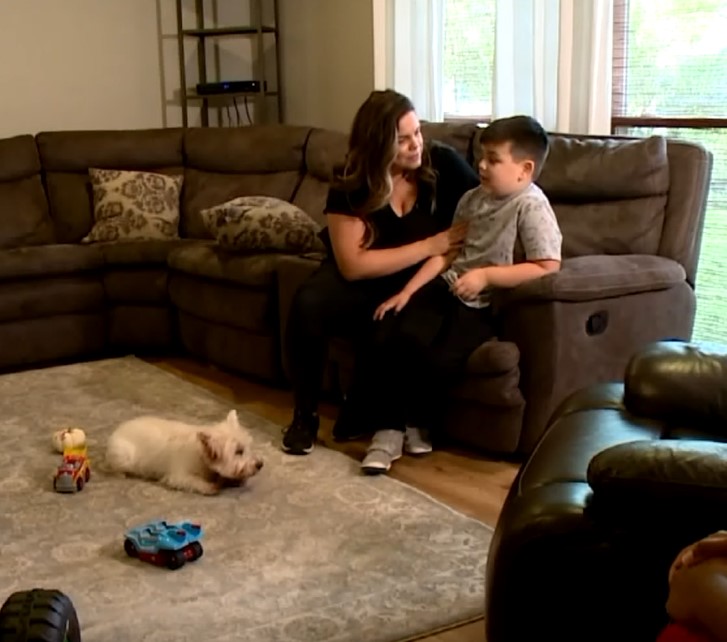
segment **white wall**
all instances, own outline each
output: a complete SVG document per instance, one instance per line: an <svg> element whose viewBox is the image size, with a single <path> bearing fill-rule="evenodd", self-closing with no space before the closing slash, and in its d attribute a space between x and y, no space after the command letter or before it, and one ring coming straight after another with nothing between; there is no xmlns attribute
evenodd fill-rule
<svg viewBox="0 0 727 642"><path fill-rule="evenodd" d="M163 113L156 3L151 0L1 0L0 9L0 137L46 130L158 127L162 125Z"/></svg>
<svg viewBox="0 0 727 642"><path fill-rule="evenodd" d="M0 137L51 130L144 128L181 125L175 0L0 0ZM374 86L374 5L382 0L279 0L280 18L281 79L285 122L348 130L355 111ZM218 64L224 76L252 77L252 53L249 42L220 41L218 55L208 54L208 66ZM248 22L243 0L217 0L217 11L211 0L205 0L208 27L217 12L220 24ZM185 48L185 67L188 87L197 82L196 56L192 40ZM193 0L183 0L185 27L194 27ZM199 109L191 108L189 125L199 125ZM226 111L213 112L212 123L219 113L226 123ZM273 47L268 37L266 47Z"/></svg>
<svg viewBox="0 0 727 642"><path fill-rule="evenodd" d="M285 120L290 123L316 126L347 131L358 107L374 87L374 43L373 4L378 0L280 0L281 25L282 75Z"/></svg>

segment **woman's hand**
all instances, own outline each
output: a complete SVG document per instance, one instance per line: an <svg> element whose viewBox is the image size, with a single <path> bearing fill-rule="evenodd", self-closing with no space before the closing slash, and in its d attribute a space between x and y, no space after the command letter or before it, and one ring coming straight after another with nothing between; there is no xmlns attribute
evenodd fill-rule
<svg viewBox="0 0 727 642"><path fill-rule="evenodd" d="M391 297L379 306L377 308L374 314L374 320L382 320L388 311L393 310L396 315L406 306L412 296L403 290Z"/></svg>
<svg viewBox="0 0 727 642"><path fill-rule="evenodd" d="M460 222L441 232L428 238L430 249L430 256L444 255L448 253L453 249L457 249L462 246L467 232L467 222Z"/></svg>
<svg viewBox="0 0 727 642"><path fill-rule="evenodd" d="M478 268L467 272L456 280L452 286L452 291L458 296L464 300L474 300L479 294L488 285L488 281L486 268Z"/></svg>
<svg viewBox="0 0 727 642"><path fill-rule="evenodd" d="M727 558L727 531L718 531L697 542L686 547L678 554L671 567L669 573L669 581L671 582L674 573L680 569L692 566L704 561L715 558Z"/></svg>

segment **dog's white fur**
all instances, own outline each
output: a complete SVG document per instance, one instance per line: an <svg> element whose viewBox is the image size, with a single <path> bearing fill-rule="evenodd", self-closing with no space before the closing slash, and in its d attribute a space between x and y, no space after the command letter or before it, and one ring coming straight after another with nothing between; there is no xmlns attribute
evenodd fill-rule
<svg viewBox="0 0 727 642"><path fill-rule="evenodd" d="M195 492L207 495L217 494L224 486L241 484L258 472L263 464L262 459L253 452L251 435L240 424L235 410L231 410L225 420L216 424L204 425L194 425L153 416L143 416L124 422L117 427L108 440L105 464L111 471L157 481L173 489Z"/></svg>

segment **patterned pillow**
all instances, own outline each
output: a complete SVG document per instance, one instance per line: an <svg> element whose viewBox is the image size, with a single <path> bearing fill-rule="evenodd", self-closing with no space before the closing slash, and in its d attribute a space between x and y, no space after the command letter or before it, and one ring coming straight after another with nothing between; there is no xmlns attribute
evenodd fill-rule
<svg viewBox="0 0 727 642"><path fill-rule="evenodd" d="M277 198L264 196L249 196L237 198L222 204L200 211L206 227L222 248L231 250L254 251L272 251L284 253L301 253L317 251L324 251L325 247L318 237L320 226L306 213L295 205Z"/></svg>
<svg viewBox="0 0 727 642"><path fill-rule="evenodd" d="M180 194L183 181L183 175L170 176L148 172L99 169L91 168L89 173L93 190L94 217L95 222L89 234L83 238L81 242L120 241L162 239L178 239L178 229L180 214Z"/></svg>

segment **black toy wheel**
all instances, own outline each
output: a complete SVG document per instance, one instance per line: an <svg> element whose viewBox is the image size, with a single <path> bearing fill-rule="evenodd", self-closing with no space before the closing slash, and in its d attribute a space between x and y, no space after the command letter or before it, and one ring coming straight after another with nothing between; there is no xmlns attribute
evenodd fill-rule
<svg viewBox="0 0 727 642"><path fill-rule="evenodd" d="M129 539L125 539L124 544L124 549L127 555L133 558L138 557L138 552L136 547L134 543Z"/></svg>
<svg viewBox="0 0 727 642"><path fill-rule="evenodd" d="M16 592L10 595L0 609L0 641L5 642L81 642L80 630L76 611L69 597L57 590L32 589L34 590Z"/></svg>
<svg viewBox="0 0 727 642"><path fill-rule="evenodd" d="M190 546L192 553L191 560L196 560L202 557L203 553L203 549L202 545L198 542L193 542Z"/></svg>
<svg viewBox="0 0 727 642"><path fill-rule="evenodd" d="M176 570L182 567L186 562L184 554L180 551L169 551L167 558L167 568L171 570Z"/></svg>
<svg viewBox="0 0 727 642"><path fill-rule="evenodd" d="M84 479L81 477L79 477L76 482L76 487L78 492L82 491L82 490L84 486Z"/></svg>
<svg viewBox="0 0 727 642"><path fill-rule="evenodd" d="M89 481L91 476L91 472L89 468L86 468L84 475L85 482L87 482Z"/></svg>

